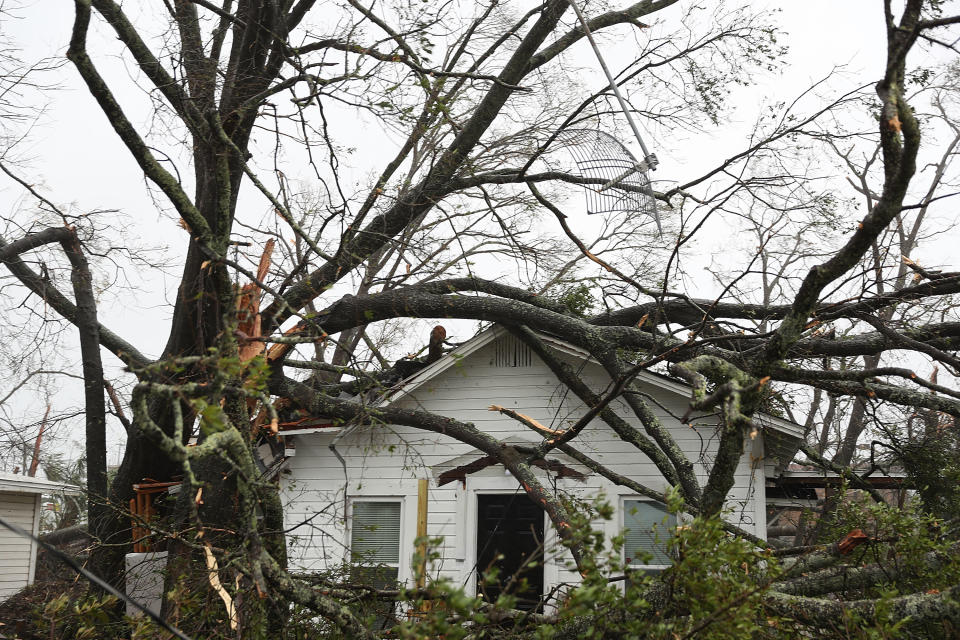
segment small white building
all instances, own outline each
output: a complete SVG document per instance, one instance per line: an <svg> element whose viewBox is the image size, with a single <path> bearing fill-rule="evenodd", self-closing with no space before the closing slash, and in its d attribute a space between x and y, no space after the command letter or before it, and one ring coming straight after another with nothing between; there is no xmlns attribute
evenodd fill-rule
<svg viewBox="0 0 960 640"><path fill-rule="evenodd" d="M547 549L545 560L525 576L539 597L560 584L579 581L544 512L527 497L515 478L482 453L454 439L405 426L383 424L346 428L307 424L287 434L287 456L281 476L291 570L310 572L336 569L363 555L384 567L380 579L412 583L411 558L426 502L426 533L432 538L442 538L438 560L429 567L429 575L446 577L475 594L478 588L477 574L493 562L498 551L501 575L508 576L531 550L542 544ZM488 408L494 404L522 413L553 429L564 429L585 413L585 407L525 345L501 327L493 326L396 386L389 394L370 403L430 411L470 423L504 442L536 447L543 437L510 418ZM553 450L544 467L535 469L542 484L556 493L589 500L602 493L615 510L614 520L597 523L610 538L627 529L626 551L630 564L637 549L653 555L649 564L636 567L655 571L670 560L662 551L663 527L673 522L659 504L612 483L565 454ZM759 537L766 537L766 479L776 477L796 451L803 427L779 418L759 414L754 421L760 427L745 440L734 486L728 495L728 520ZM691 401L688 386L662 375L643 373L636 379L653 410L694 465L702 486L717 446L716 416L695 416L689 425L680 421ZM651 461L597 418L572 442L585 454L614 471L659 492L670 487ZM567 362L595 392L602 393L612 382L604 369L583 351L556 338L540 336L559 358ZM644 429L628 407L618 400L610 406L635 429ZM429 486L426 501L418 487Z"/></svg>
<svg viewBox="0 0 960 640"><path fill-rule="evenodd" d="M42 496L61 493L78 493L80 489L74 486L43 479L0 472L0 518L36 536L38 536L43 505ZM34 540L18 534L0 525L0 600L4 600L28 585L33 583L38 545Z"/></svg>

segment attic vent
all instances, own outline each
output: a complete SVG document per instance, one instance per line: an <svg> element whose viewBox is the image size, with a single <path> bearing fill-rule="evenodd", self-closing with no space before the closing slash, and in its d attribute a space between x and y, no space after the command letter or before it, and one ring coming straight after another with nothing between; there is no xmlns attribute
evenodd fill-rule
<svg viewBox="0 0 960 640"><path fill-rule="evenodd" d="M494 363L495 367L532 367L533 359L532 353L528 347L512 336L505 336L496 342L496 347Z"/></svg>

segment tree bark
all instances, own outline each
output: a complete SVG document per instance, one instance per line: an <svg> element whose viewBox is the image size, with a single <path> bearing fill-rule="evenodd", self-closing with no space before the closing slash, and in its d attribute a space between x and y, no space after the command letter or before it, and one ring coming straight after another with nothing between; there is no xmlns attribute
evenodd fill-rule
<svg viewBox="0 0 960 640"><path fill-rule="evenodd" d="M108 501L106 423L105 419L106 411L103 384L104 379L100 351L100 340L96 303L92 286L92 277L81 244L72 229L69 237L61 243L72 266L71 278L76 302L77 314L76 326L79 333L84 385L86 431L85 436L88 526L90 534L99 544L95 545L90 556L90 569L99 576L104 577L110 574L109 555L104 553L104 538L108 536L109 514L113 509Z"/></svg>

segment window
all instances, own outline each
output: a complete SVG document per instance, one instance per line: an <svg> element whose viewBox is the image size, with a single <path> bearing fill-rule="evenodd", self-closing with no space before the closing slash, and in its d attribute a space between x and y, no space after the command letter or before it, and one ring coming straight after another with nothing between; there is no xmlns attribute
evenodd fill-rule
<svg viewBox="0 0 960 640"><path fill-rule="evenodd" d="M623 550L625 561L630 568L650 573L659 572L673 564L667 548L667 543L677 525L676 516L668 512L664 506L658 503L643 500L627 499L623 503L625 537Z"/></svg>
<svg viewBox="0 0 960 640"><path fill-rule="evenodd" d="M355 569L355 578L370 586L380 589L394 589L398 580L400 553L401 507L400 501L358 501L353 503L353 509L351 525L351 554Z"/></svg>
<svg viewBox="0 0 960 640"><path fill-rule="evenodd" d="M401 519L401 503L397 501L354 501L352 510L350 551L352 560L351 579L353 583L379 589L394 589L398 587L399 575ZM372 616L373 630L386 630L396 624L396 608L392 602L375 602L369 609L361 608L360 614Z"/></svg>

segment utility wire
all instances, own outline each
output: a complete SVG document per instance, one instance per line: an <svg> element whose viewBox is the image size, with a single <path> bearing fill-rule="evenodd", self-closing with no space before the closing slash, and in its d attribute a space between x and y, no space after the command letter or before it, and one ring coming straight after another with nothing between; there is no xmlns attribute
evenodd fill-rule
<svg viewBox="0 0 960 640"><path fill-rule="evenodd" d="M0 526L4 527L16 534L34 541L55 557L66 564L80 575L106 592L135 607L152 619L164 629L168 631L181 640L193 640L188 636L167 622L160 616L139 602L131 598L126 594L119 591L94 574L80 566L74 559L18 526L0 518Z"/></svg>

